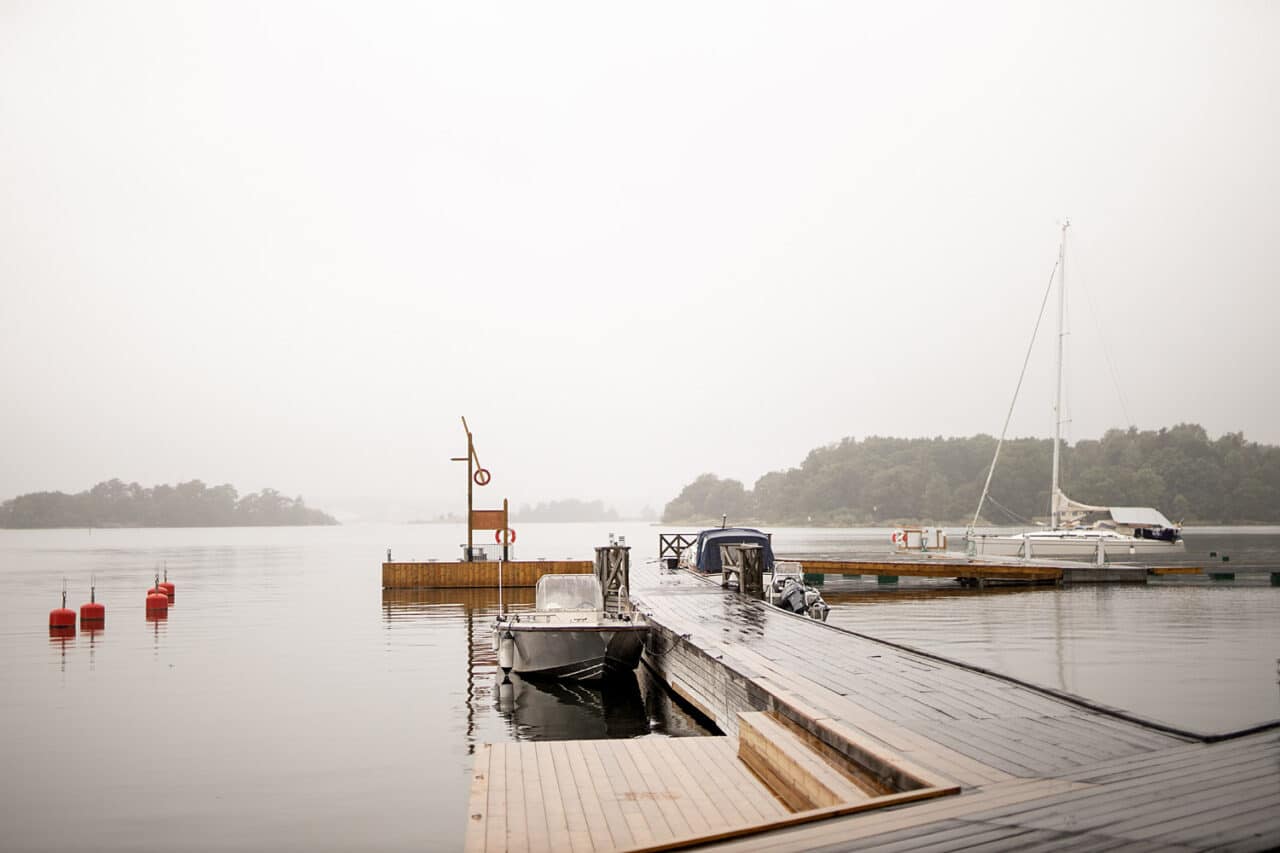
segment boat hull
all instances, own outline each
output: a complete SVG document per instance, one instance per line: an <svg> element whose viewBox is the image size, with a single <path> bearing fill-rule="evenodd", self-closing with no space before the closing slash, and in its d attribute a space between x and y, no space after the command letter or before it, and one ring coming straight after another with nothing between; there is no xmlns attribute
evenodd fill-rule
<svg viewBox="0 0 1280 853"><path fill-rule="evenodd" d="M1186 550L1182 540L1174 542L1118 536L1099 539L1094 537L1037 535L1033 536L989 536L976 538L976 553L980 556L1028 557L1033 558L1057 558L1090 561L1096 558L1100 540L1107 560L1141 559L1161 555L1179 554Z"/></svg>
<svg viewBox="0 0 1280 853"><path fill-rule="evenodd" d="M640 661L647 626L634 624L587 626L569 628L516 624L507 626L514 638L514 652L513 671L526 677L582 681L594 681L633 672Z"/></svg>

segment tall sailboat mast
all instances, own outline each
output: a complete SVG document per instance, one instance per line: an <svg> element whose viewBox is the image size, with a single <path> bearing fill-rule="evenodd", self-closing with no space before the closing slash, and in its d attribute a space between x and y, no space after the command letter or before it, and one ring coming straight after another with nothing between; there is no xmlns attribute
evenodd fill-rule
<svg viewBox="0 0 1280 853"><path fill-rule="evenodd" d="M1059 529L1059 513L1058 506L1061 426L1062 422L1061 406L1063 365L1065 290L1065 246L1067 231L1070 225L1069 218L1062 225L1059 261L1058 325L1057 346L1056 387L1054 410L1054 434L1052 480L1050 500L1050 515L1051 529Z"/></svg>

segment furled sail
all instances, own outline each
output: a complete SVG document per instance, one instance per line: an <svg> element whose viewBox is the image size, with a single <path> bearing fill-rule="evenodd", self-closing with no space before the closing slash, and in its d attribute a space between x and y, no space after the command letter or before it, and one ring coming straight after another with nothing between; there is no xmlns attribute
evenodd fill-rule
<svg viewBox="0 0 1280 853"><path fill-rule="evenodd" d="M1060 488L1054 493L1053 508L1060 526L1073 526L1082 523L1090 513L1105 513L1110 514L1110 508L1088 505L1070 499Z"/></svg>

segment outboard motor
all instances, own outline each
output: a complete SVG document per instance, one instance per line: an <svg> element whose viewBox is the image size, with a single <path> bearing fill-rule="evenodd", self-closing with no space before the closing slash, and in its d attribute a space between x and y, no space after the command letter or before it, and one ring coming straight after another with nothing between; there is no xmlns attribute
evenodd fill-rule
<svg viewBox="0 0 1280 853"><path fill-rule="evenodd" d="M806 591L801 584L790 578L785 578L783 591L777 602L778 606L796 613L804 613L807 609L808 605Z"/></svg>
<svg viewBox="0 0 1280 853"><path fill-rule="evenodd" d="M812 618L819 621L825 621L830 609L817 589L804 583L802 569L799 563L778 561L775 565L773 577L766 591L769 602L783 610Z"/></svg>

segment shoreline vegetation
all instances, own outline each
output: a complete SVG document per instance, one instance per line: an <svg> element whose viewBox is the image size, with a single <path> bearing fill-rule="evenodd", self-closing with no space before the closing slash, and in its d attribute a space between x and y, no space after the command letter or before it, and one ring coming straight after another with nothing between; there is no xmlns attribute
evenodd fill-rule
<svg viewBox="0 0 1280 853"><path fill-rule="evenodd" d="M268 488L241 496L230 484L209 487L199 480L147 488L113 478L80 493L40 492L25 494L0 503L0 529L82 528L221 527L335 525L339 522L323 511L306 506L302 496L292 498Z"/></svg>
<svg viewBox="0 0 1280 853"><path fill-rule="evenodd" d="M645 506L638 517L628 517L621 514L614 508L597 499L589 501L573 498L538 502L535 506L524 502L517 510L512 510L510 518L512 523L588 523L611 522L658 522L658 514L651 506ZM430 519L421 518L408 520L408 524L442 524L446 523L465 524L465 518L457 513L449 512Z"/></svg>
<svg viewBox="0 0 1280 853"><path fill-rule="evenodd" d="M799 467L766 473L749 490L739 481L705 472L690 483L663 509L663 524L719 523L724 513L731 524L820 527L877 527L910 524L965 526L972 520L997 441L991 435L907 439L872 436L860 441L852 436L810 451ZM1274 524L1280 522L1280 447L1249 442L1237 431L1212 440L1199 424L1181 424L1157 430L1111 429L1101 438L1062 445L1063 490L1077 501L1100 506L1152 506L1176 522L1201 525ZM985 526L1030 526L1048 516L1052 439L1020 438L1005 441L979 525Z"/></svg>
<svg viewBox="0 0 1280 853"><path fill-rule="evenodd" d="M512 513L512 522L602 522L619 521L620 517L615 508L606 506L602 500L586 501L575 499L565 499L539 503L533 506L522 504L518 510Z"/></svg>

